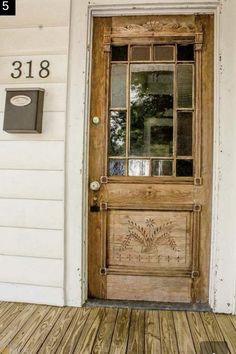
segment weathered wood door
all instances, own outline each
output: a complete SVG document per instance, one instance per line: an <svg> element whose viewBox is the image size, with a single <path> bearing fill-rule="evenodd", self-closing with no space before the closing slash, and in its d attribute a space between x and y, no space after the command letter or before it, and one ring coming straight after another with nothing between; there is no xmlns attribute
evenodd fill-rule
<svg viewBox="0 0 236 354"><path fill-rule="evenodd" d="M200 16L148 16L101 18L94 18L91 82L91 104L89 134L89 208L88 235L89 275L89 297L108 299L141 300L167 302L208 302L208 284L210 239L212 158L213 44L213 17L208 15Z"/></svg>

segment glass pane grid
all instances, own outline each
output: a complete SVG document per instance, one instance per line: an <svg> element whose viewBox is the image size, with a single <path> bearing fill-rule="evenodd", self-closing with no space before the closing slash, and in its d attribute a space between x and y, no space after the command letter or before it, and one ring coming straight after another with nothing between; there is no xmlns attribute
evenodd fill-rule
<svg viewBox="0 0 236 354"><path fill-rule="evenodd" d="M109 138L109 176L122 176L189 177L193 176L193 131L194 95L194 45L167 44L163 45L127 45L114 50L111 57L111 94Z"/></svg>

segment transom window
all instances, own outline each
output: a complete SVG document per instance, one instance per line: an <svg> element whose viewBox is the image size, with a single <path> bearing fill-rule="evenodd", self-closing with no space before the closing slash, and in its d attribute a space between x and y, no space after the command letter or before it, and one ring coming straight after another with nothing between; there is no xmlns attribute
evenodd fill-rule
<svg viewBox="0 0 236 354"><path fill-rule="evenodd" d="M195 57L194 44L152 45L130 45L112 46L111 60L109 113L108 172L111 176L153 176L192 177L194 168L193 149L193 123L195 107L194 102L194 87Z"/></svg>

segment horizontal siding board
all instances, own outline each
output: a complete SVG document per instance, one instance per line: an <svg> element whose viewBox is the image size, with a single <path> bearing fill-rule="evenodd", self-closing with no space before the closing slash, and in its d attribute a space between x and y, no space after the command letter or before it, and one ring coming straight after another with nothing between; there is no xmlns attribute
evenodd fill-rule
<svg viewBox="0 0 236 354"><path fill-rule="evenodd" d="M51 230L26 229L16 228L12 228L0 227L0 255L22 256L42 258L63 259L63 231Z"/></svg>
<svg viewBox="0 0 236 354"><path fill-rule="evenodd" d="M43 88L40 84L59 83L66 83L67 77L67 55L48 55L48 53L44 55L39 50L39 55L31 56L25 56L19 55L15 57L11 56L5 56L0 57L0 70L1 84L4 84L6 89L6 85L10 84L14 84L13 88L17 84L29 84L33 83L34 88L39 86ZM46 59L50 63L48 68L50 72L48 77L42 79L39 75L40 67L40 63ZM11 74L15 75L19 75L18 71L13 69L19 65L13 67L13 62L18 61L22 62L22 75L16 79L11 76ZM32 74L33 78L25 78L28 74L28 66L27 62L32 61ZM1 49L0 50L0 54L2 54Z"/></svg>
<svg viewBox="0 0 236 354"><path fill-rule="evenodd" d="M0 170L0 198L10 198L35 199L58 200L64 200L64 171L40 171L18 170Z"/></svg>
<svg viewBox="0 0 236 354"><path fill-rule="evenodd" d="M0 255L0 282L9 283L14 283L36 285L48 286L53 287L63 287L63 272L64 262L61 260L50 259L44 258L32 258L26 257L6 256Z"/></svg>
<svg viewBox="0 0 236 354"><path fill-rule="evenodd" d="M44 170L64 170L64 142L58 141L0 141L0 169L13 169Z"/></svg>
<svg viewBox="0 0 236 354"><path fill-rule="evenodd" d="M0 199L0 226L9 227L32 228L49 229L62 230L64 226L64 203L60 201L31 200L24 199Z"/></svg>
<svg viewBox="0 0 236 354"><path fill-rule="evenodd" d="M0 141L5 140L15 141L20 140L42 141L47 140L59 140L63 141L65 137L65 112L44 112L43 117L42 130L42 134L21 134L23 133L18 134L8 133L0 129ZM0 127L2 127L4 119L4 114L0 112Z"/></svg>
<svg viewBox="0 0 236 354"><path fill-rule="evenodd" d="M40 88L44 88L45 90L44 103L44 112L65 112L66 108L66 84L62 83L55 83L57 84L50 83L40 82ZM0 85L0 112L4 112L5 103L6 97L6 85ZM29 84L28 82L24 84L20 84L16 82L16 83L7 85L7 88L24 88L29 89L36 86L34 83Z"/></svg>
<svg viewBox="0 0 236 354"><path fill-rule="evenodd" d="M69 25L69 20L70 0L42 0L38 1L26 0L16 1L17 7L17 16L13 17L9 16L1 17L0 28L38 27L41 26L65 26Z"/></svg>
<svg viewBox="0 0 236 354"><path fill-rule="evenodd" d="M48 54L67 54L69 39L68 41L69 35L68 27L40 27L35 28L1 29L0 34L0 52L1 56L31 55Z"/></svg>
<svg viewBox="0 0 236 354"><path fill-rule="evenodd" d="M36 286L20 284L0 283L0 301L24 302L29 303L44 304L58 306L64 306L64 289L61 287L54 287Z"/></svg>

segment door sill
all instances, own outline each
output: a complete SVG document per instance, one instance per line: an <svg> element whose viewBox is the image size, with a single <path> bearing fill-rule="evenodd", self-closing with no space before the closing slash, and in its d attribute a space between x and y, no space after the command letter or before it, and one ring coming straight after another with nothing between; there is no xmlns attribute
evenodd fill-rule
<svg viewBox="0 0 236 354"><path fill-rule="evenodd" d="M100 307L123 308L127 308L145 310L174 310L185 311L208 312L212 312L211 306L207 303L197 303L193 304L189 303L166 303L160 302L138 301L116 300L91 299L88 299L84 306L87 307Z"/></svg>

